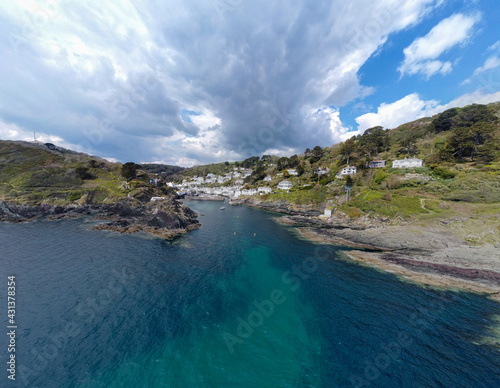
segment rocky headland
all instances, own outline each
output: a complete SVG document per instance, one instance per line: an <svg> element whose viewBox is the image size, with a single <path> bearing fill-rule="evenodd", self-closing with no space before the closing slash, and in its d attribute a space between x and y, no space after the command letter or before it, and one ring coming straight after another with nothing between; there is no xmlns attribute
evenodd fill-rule
<svg viewBox="0 0 500 388"><path fill-rule="evenodd" d="M313 217L301 215L284 216L276 219L279 223L295 227L300 236L311 241L352 247L352 250L345 250L346 257L361 263L394 273L408 280L432 286L446 288L455 288L487 294L496 300L500 300L500 243L477 245L465 240L452 232L450 225L466 221L463 219L443 220L421 223L377 217L363 217L352 219L343 214L337 214L328 218Z"/></svg>
<svg viewBox="0 0 500 388"><path fill-rule="evenodd" d="M99 230L110 230L122 233L134 233L140 231L163 238L170 238L194 229L200 226L196 213L189 208L173 198L169 198L153 201L146 197L141 200L136 198L126 198L113 203L54 205L50 204L30 205L15 204L3 201L0 202L0 221L13 222L26 222L40 220L72 219L82 217L90 217L94 220L100 222L93 228Z"/></svg>
<svg viewBox="0 0 500 388"><path fill-rule="evenodd" d="M475 243L456 233L460 226L470 221L467 217L455 217L451 219L440 219L425 221L410 220L399 217L387 217L372 215L352 218L341 212L336 212L330 217L323 216L320 207L312 205L293 205L285 201L275 202L266 202L254 197L230 201L232 205L244 205L274 212L287 214L274 219L278 223L295 228L299 236L313 242L342 245L353 249L344 250L345 258L354 261L396 274L402 278L421 284L442 288L454 288L487 294L492 298L500 301L500 241L492 241L488 243Z"/></svg>

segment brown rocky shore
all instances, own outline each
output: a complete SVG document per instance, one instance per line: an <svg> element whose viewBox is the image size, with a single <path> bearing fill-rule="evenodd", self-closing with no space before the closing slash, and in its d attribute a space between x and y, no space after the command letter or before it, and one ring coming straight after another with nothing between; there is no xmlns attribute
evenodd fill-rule
<svg viewBox="0 0 500 388"><path fill-rule="evenodd" d="M439 288L452 288L487 294L491 298L500 301L500 229L491 231L496 237L493 242L474 244L455 232L468 221L467 217L423 222L410 221L399 218L391 219L384 217L365 216L353 219L342 213L336 213L328 218L322 216L321 209L312 205L294 206L284 201L280 203L267 203L255 198L251 199L246 198L229 203L235 205L242 204L248 206L280 213L287 215L274 219L279 223L293 227L301 237L314 242L343 245L353 249L344 251L345 258L395 274L404 280Z"/></svg>
<svg viewBox="0 0 500 388"><path fill-rule="evenodd" d="M99 230L110 230L122 233L134 233L140 231L163 238L170 238L194 229L200 226L196 213L175 199L167 198L152 202L147 198L126 198L117 202L104 204L60 205L43 204L37 205L25 205L15 204L3 201L0 202L0 221L15 222L26 222L45 219L45 220L72 219L82 217L90 217L96 221L101 221L93 228Z"/></svg>
<svg viewBox="0 0 500 388"><path fill-rule="evenodd" d="M343 251L349 259L387 271L394 273L402 278L418 283L441 288L455 288L486 294L500 302L500 244L492 244L474 245L453 234L445 222L439 221L422 224L400 221L396 225L393 220L362 217L354 221L343 215L322 219L299 215L300 216L285 216L275 219L279 223L295 227L300 236L314 242L344 245L355 249Z"/></svg>

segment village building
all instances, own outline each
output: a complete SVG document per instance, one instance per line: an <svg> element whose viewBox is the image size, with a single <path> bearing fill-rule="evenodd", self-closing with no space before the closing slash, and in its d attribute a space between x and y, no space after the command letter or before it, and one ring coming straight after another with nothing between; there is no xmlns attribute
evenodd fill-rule
<svg viewBox="0 0 500 388"><path fill-rule="evenodd" d="M423 163L423 160L416 158L411 158L409 159L405 158L405 159L393 161L392 167L395 168L407 168L422 167Z"/></svg>
<svg viewBox="0 0 500 388"><path fill-rule="evenodd" d="M287 190L291 189L293 185L290 181L286 180L282 180L278 185L277 188L283 190Z"/></svg>
<svg viewBox="0 0 500 388"><path fill-rule="evenodd" d="M340 173L341 176L345 175L349 175L356 174L357 170L357 168L353 166L347 166L342 169Z"/></svg>
<svg viewBox="0 0 500 388"><path fill-rule="evenodd" d="M329 168L320 168L316 170L315 169L315 173L318 175L323 175L327 174L330 170Z"/></svg>
<svg viewBox="0 0 500 388"><path fill-rule="evenodd" d="M386 161L384 160L376 160L369 162L368 168L382 168L386 167Z"/></svg>

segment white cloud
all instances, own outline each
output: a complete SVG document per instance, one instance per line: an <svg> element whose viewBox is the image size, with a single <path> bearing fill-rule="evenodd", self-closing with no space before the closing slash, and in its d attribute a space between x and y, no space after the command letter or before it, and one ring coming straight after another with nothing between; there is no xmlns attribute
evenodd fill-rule
<svg viewBox="0 0 500 388"><path fill-rule="evenodd" d="M412 75L420 73L424 75L428 78L435 74L448 74L452 69L452 63L448 61L437 60L441 55L456 45L466 42L470 37L473 31L473 27L480 19L479 14L468 16L459 13L451 16L443 20L430 30L428 34L413 41L409 46L404 49L405 58L398 70L403 75L407 74Z"/></svg>
<svg viewBox="0 0 500 388"><path fill-rule="evenodd" d="M500 49L500 41L498 41L496 42L490 46L488 48L489 51L499 51Z"/></svg>
<svg viewBox="0 0 500 388"><path fill-rule="evenodd" d="M221 125L221 120L214 115L213 112L206 111L201 114L195 115L190 115L190 118L193 123L199 128L203 130L219 125Z"/></svg>
<svg viewBox="0 0 500 388"><path fill-rule="evenodd" d="M448 103L443 105L439 105L431 109L426 112L426 116L431 116L440 113L445 110L455 107L463 107L467 105L474 104L486 104L500 101L500 91L491 93L485 93L481 90L477 90L476 92L470 93L465 94L458 97Z"/></svg>
<svg viewBox="0 0 500 388"><path fill-rule="evenodd" d="M488 58L487 58L483 65L475 69L471 77L465 80L462 84L469 84L473 79L474 78L483 73L496 68L500 66L500 59L498 56L494 55Z"/></svg>
<svg viewBox="0 0 500 388"><path fill-rule="evenodd" d="M65 148L69 149L78 150L79 146L78 145L69 143L59 136L53 134L49 134L41 132L35 132L22 128L15 124L11 123L7 123L1 120L0 121L0 139L9 140L19 140L31 142L35 141L42 143L55 143Z"/></svg>
<svg viewBox="0 0 500 388"><path fill-rule="evenodd" d="M362 132L369 128L377 126L382 126L385 128L393 128L403 123L412 121L425 116L427 111L435 107L439 102L432 100L425 101L420 99L419 95L414 93L392 103L382 103L378 108L376 113L367 113L356 118L356 122L358 123L358 130Z"/></svg>
<svg viewBox="0 0 500 388"><path fill-rule="evenodd" d="M358 125L358 130L361 134L367 129L372 127L379 126L391 129L407 122L413 121L423 117L429 117L437 114L454 107L461 107L472 104L485 104L500 101L500 92L490 93L484 93L479 90L477 92L465 94L441 106L438 101L432 100L423 100L415 93L408 95L401 99L392 103L384 103L379 106L376 113L368 113L355 118Z"/></svg>
<svg viewBox="0 0 500 388"><path fill-rule="evenodd" d="M42 2L23 0L23 2L0 2L0 24L11 33L0 35L0 66L3 76L0 91L0 118L27 130L54 135L70 144L84 144L88 151L122 160L165 160L186 164L239 159L258 154L272 148L284 153L341 140L354 133L342 125L336 111L324 112L323 117L313 120L302 113L312 107L338 106L373 93L373 89L362 84L359 71L369 58L378 52L391 35L419 22L443 0L357 0L356 4L343 0L319 0L312 6L305 0L291 2L285 0L232 2L231 11L222 15L214 11L212 2L166 0L162 1L69 2L63 6L54 1ZM284 121L286 130L274 131L272 141L266 142L255 137L262 129L279 127ZM202 114L187 122L182 119L182 111L188 107ZM101 130L98 126L104 122L111 123L111 129ZM11 40L12 36L21 38L14 45Z"/></svg>

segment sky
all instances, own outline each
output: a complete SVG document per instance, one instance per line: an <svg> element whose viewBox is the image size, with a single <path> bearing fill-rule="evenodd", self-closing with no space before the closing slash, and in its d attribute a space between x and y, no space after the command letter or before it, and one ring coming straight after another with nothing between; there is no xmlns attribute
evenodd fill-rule
<svg viewBox="0 0 500 388"><path fill-rule="evenodd" d="M389 128L457 106L500 101L500 5L497 0L284 0L130 1L15 0L0 2L0 139L50 142L68 148L122 162L161 163L185 166L237 160L268 154L289 156L317 146L330 146L377 125Z"/></svg>

